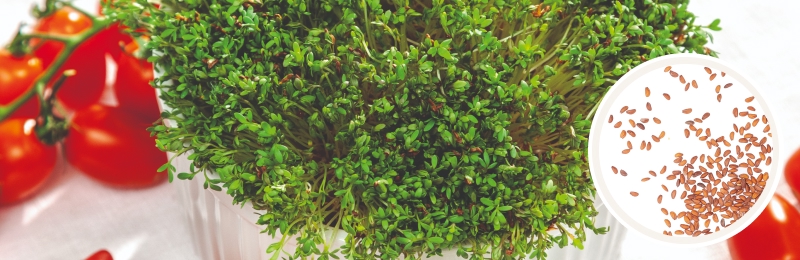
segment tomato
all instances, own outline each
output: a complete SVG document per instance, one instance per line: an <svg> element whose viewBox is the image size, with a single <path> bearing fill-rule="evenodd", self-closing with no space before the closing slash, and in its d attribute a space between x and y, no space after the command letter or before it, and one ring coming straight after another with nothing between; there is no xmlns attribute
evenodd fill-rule
<svg viewBox="0 0 800 260"><path fill-rule="evenodd" d="M70 130L64 142L66 157L69 163L89 176L107 185L124 188L137 188L155 185L165 180L167 176L165 172L157 172L158 168L167 162L167 156L155 146L155 140L146 129L152 123L140 119L135 115L117 107L107 107L100 105L94 105L86 109L77 111L71 121Z"/></svg>
<svg viewBox="0 0 800 260"><path fill-rule="evenodd" d="M158 106L156 92L150 84L154 77L153 69L153 65L145 60L141 60L128 54L123 54L119 58L117 75L114 88L120 107L139 115L148 122L152 122L158 119L160 112Z"/></svg>
<svg viewBox="0 0 800 260"><path fill-rule="evenodd" d="M43 70L41 60L33 56L16 57L4 49L0 49L0 104L7 105L31 88L33 83ZM17 109L9 118L34 118L38 116L39 110L39 100L34 96Z"/></svg>
<svg viewBox="0 0 800 260"><path fill-rule="evenodd" d="M90 256L85 260L113 260L113 258L111 254L106 250L101 250L96 252L92 255Z"/></svg>
<svg viewBox="0 0 800 260"><path fill-rule="evenodd" d="M78 46L66 61L59 69L56 75L62 74L64 70L71 69L76 70L77 74L65 81L55 96L67 107L76 110L90 106L98 101L105 86L106 70L105 54L108 47L108 37L100 33ZM40 20L34 28L34 32L45 33L51 33L63 35L76 35L93 26L90 19L72 8L66 7L58 10L51 15ZM47 67L53 62L64 47L64 43L53 41L44 41L33 53L43 61L43 66ZM35 46L41 43L35 39L30 42ZM58 79L57 75L51 81L51 85Z"/></svg>
<svg viewBox="0 0 800 260"><path fill-rule="evenodd" d="M56 147L45 145L39 141L34 131L35 120L18 118L0 122L0 159L0 204L9 204L21 201L35 193L47 180L55 166L57 155Z"/></svg>
<svg viewBox="0 0 800 260"><path fill-rule="evenodd" d="M769 260L800 259L800 247L797 245L800 240L800 213L782 197L776 193L766 208L756 220L742 231L728 240L728 244L730 252L734 260Z"/></svg>
<svg viewBox="0 0 800 260"><path fill-rule="evenodd" d="M797 150L791 157L788 161L785 167L784 171L785 177L787 182L794 192L795 196L800 200L800 150Z"/></svg>

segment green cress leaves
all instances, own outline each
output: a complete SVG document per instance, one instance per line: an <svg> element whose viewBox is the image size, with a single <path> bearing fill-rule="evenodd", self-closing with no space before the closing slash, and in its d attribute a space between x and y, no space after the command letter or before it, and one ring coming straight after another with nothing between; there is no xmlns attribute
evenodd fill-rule
<svg viewBox="0 0 800 260"><path fill-rule="evenodd" d="M671 53L692 52L716 55L704 46L711 38L704 28L719 29L717 21L710 26L693 25L694 15L686 10L687 1L522 1L290 0L165 0L159 9L141 0L133 5L122 1L108 14L152 37L146 45L161 74L154 82L171 111L162 113L162 118L176 121L177 127L152 127L161 149L178 154L190 152L193 172L177 173L179 179L190 179L203 172L207 188L227 191L237 203L249 202L266 212L258 221L269 235L283 234L281 242L269 247L266 253L300 258L315 255L320 259L396 259L402 255L415 260L452 248L468 259L543 259L548 248L572 245L581 249L587 232L604 233L607 228L594 226L594 191L587 164L587 139L593 109L617 78L643 61ZM346 245L338 249L324 232L329 226L347 233ZM285 254L281 249L291 238L299 249Z"/></svg>

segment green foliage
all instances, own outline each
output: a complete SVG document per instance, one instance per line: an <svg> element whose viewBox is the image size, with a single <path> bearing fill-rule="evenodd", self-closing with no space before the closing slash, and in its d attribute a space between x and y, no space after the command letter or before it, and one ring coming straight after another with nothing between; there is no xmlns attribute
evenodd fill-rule
<svg viewBox="0 0 800 260"><path fill-rule="evenodd" d="M416 259L441 253L441 249L456 248L460 256L472 259L496 259L545 258L545 249L571 245L581 248L587 231L603 234L607 229L593 226L595 192L586 162L588 133L595 106L615 80L641 62L666 54L683 52L714 53L703 47L711 38L704 28L719 30L717 21L709 26L697 26L685 0L653 1L472 0L413 0L257 0L171 0L156 9L143 1L110 14L132 27L143 27L152 40L146 46L156 52L149 60L156 63L161 75L153 84L164 91L161 97L173 110L161 116L177 122L177 128L153 127L161 149L178 153L191 152L194 172L177 174L179 179L188 179L207 169L219 175L206 175L206 187L227 191L237 203L248 202L268 212L258 219L269 234L284 233L282 241L267 250L277 260L290 235L297 235L298 251L289 254L294 258L318 255L320 260L344 256L350 259L410 257ZM346 246L334 249L323 233L326 227L335 227L347 233Z"/></svg>

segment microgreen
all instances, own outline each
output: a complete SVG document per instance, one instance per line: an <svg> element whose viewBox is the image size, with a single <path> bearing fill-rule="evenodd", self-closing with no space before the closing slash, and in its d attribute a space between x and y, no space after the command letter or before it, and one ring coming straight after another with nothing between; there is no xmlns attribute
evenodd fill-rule
<svg viewBox="0 0 800 260"><path fill-rule="evenodd" d="M183 180L203 173L206 188L228 191L236 203L250 202L266 212L258 220L268 234L283 233L281 241L266 251L277 259L292 235L299 250L286 253L293 258L308 258L395 259L401 256L417 259L452 248L463 258L484 259L545 258L547 248L570 246L582 248L588 231L602 235L608 228L595 226L594 190L587 163L587 140L594 109L608 88L623 74L644 61L670 53L689 52L715 54L703 46L711 40L705 29L718 29L718 21L708 26L694 25L695 16L686 10L687 1L521 1L291 0L164 0L159 10L142 0L133 5L122 2L109 15L151 36L147 45L160 74L154 83L171 111L161 113L163 118L176 121L176 127L151 127L162 150L177 153L191 152L193 172L175 173L173 167L164 167ZM324 231L329 226L347 233L346 246L334 248Z"/></svg>

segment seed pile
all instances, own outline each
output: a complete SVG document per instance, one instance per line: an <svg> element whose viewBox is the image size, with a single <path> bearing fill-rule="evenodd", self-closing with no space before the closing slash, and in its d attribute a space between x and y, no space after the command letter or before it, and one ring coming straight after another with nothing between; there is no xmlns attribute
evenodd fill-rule
<svg viewBox="0 0 800 260"><path fill-rule="evenodd" d="M711 234L731 225L744 216L756 202L765 188L770 176L762 167L772 165L772 146L768 142L772 136L768 119L751 104L755 98L751 96L740 101L741 106L731 108L731 114L714 114L689 107L666 107L661 110L671 110L685 118L684 130L677 136L704 143L708 151L696 154L676 152L670 165L657 166L658 173L652 170L641 173L629 173L636 178L641 178L641 182L662 179L652 188L664 191L655 198L651 198L654 203L661 204L664 199L681 201L684 207L676 209L660 208L665 226L663 234L668 236L679 235L696 237ZM630 105L621 107L616 124L612 115L607 122L620 130L620 138L624 140L625 146L622 151L626 156L634 150L633 143L639 143L638 147L640 151L649 151L666 137L676 135L658 129L659 119L635 115L637 106ZM725 72L715 73L712 68L704 67L708 79L690 79L668 66L663 71L682 85L684 91L703 88L706 83L714 87L717 101L721 102L724 90L736 86L732 83L715 84L715 81L725 80ZM732 131L702 125L707 119L718 116L733 122ZM623 169L612 166L613 173L624 177L629 175ZM627 125L622 127L625 116L637 116L639 123L630 118ZM659 109L647 101L644 105L648 112ZM644 87L644 99L649 99L652 87ZM640 195L638 191L631 190L630 195L636 198ZM665 100L671 100L669 93L662 93ZM636 140L637 130L642 136L641 140ZM677 88L667 91L681 91ZM647 129L652 132L642 133Z"/></svg>

